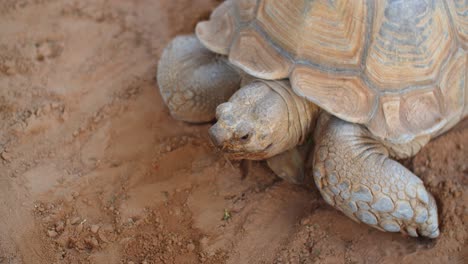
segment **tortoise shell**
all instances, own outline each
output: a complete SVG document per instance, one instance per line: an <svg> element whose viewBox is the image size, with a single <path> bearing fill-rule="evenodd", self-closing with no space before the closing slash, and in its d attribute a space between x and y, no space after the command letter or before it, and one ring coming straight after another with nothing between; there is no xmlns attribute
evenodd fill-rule
<svg viewBox="0 0 468 264"><path fill-rule="evenodd" d="M405 143L419 136L432 134L460 120L468 111L468 91L466 82L468 35L468 2L464 0L318 0L227 0L215 9L208 21L198 23L196 33L201 42L209 49L217 53L227 55L230 62L257 78L268 79L278 79L289 78L294 91L334 115L346 121L363 124L377 137L397 143Z"/></svg>

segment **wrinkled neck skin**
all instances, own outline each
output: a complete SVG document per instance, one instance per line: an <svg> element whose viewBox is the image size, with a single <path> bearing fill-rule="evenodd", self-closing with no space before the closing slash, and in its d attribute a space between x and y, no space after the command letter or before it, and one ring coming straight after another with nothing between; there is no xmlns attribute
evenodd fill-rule
<svg viewBox="0 0 468 264"><path fill-rule="evenodd" d="M319 113L319 108L307 100L296 95L291 89L288 81L271 81L255 80L244 87L234 94L229 101L217 107L217 122L210 130L210 134L216 146L231 159L239 159L262 160L269 158L298 145L304 143L314 126Z"/></svg>
<svg viewBox="0 0 468 264"><path fill-rule="evenodd" d="M320 108L308 100L297 95L291 89L289 82L281 81L282 82L277 82L273 85L270 85L270 88L281 97L284 102L287 109L285 118L287 121L287 132L284 137L280 141L285 144L278 148L276 152L273 156L302 144L304 144L311 134L316 125L317 120L320 112Z"/></svg>

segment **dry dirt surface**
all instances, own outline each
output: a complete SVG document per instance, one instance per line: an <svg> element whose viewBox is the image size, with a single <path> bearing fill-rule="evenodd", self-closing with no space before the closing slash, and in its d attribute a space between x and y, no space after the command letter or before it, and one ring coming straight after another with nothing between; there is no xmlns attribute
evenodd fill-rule
<svg viewBox="0 0 468 264"><path fill-rule="evenodd" d="M294 186L277 179L263 163L255 163L247 177L242 176L240 164L229 162L212 148L207 136L208 125L195 126L173 120L163 104L157 89L155 77L157 62L163 48L173 36L192 32L196 22L207 17L219 1L164 0L0 0L0 263L122 263L126 264L161 263L451 263L467 263L468 217L468 121L463 122L447 134L433 141L413 159L404 161L405 165L420 175L438 201L441 221L441 237L434 241L405 237L400 234L383 233L354 222L326 204L313 185Z"/></svg>

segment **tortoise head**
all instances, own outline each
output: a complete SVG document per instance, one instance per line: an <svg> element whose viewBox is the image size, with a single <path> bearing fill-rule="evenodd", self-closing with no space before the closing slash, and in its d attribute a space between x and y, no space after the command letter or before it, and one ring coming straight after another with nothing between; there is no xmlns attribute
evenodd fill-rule
<svg viewBox="0 0 468 264"><path fill-rule="evenodd" d="M245 159L262 160L273 156L283 151L288 144L288 108L286 103L281 96L266 83L259 81L255 81L244 87L238 91L231 97L229 101L218 106L216 110L217 123L212 126L209 131L210 136L214 144L232 159Z"/></svg>

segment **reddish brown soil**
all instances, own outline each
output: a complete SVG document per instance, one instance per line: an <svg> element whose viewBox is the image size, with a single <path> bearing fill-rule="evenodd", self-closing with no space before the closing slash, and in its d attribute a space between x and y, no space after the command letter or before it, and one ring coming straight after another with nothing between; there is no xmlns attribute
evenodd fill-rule
<svg viewBox="0 0 468 264"><path fill-rule="evenodd" d="M313 186L299 187L280 181L261 163L255 163L249 176L243 179L238 164L228 162L211 148L207 136L208 125L194 126L173 120L164 106L155 84L157 62L163 47L177 34L190 33L197 21L207 17L218 1L207 0L61 0L1 0L0 9L0 263L316 263L467 263L468 217L468 121L464 122L447 134L433 141L413 159L403 163L420 175L439 202L442 233L439 239L432 241L405 237L399 234L383 233L353 222L326 204Z"/></svg>

